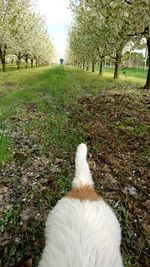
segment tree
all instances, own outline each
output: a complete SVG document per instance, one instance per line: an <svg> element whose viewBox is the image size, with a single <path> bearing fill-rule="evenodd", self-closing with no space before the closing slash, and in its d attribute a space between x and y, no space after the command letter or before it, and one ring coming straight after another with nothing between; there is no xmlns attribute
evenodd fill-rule
<svg viewBox="0 0 150 267"><path fill-rule="evenodd" d="M130 31L129 36L133 36L138 38L145 37L146 39L148 55L149 58L150 59L150 18L150 4L149 0L124 0L124 1L130 10L132 10L132 15L130 25ZM149 63L147 76L146 83L144 87L146 89L150 89L150 60L149 61Z"/></svg>
<svg viewBox="0 0 150 267"><path fill-rule="evenodd" d="M115 65L114 78L119 78L119 68L121 64L122 56L124 48L130 41L136 38L140 38L144 35L147 40L148 54L150 50L150 36L149 29L148 25L150 24L150 5L149 0L118 0L114 1L110 0L85 0L77 1L73 0L71 6L72 10L74 14L75 20L74 25L76 25L76 35L78 36L78 42L76 40L76 45L78 44L78 49L76 48L76 58L77 56L77 49L81 55L79 43L84 42L86 38L91 34L92 38L88 39L88 48L91 52L90 55L94 52L95 54L95 43L96 45L97 55L109 55L114 61ZM147 81L145 87L149 87L150 73L150 66L149 68ZM77 32L82 34L82 38L79 42L79 34L77 35ZM100 50L103 53L99 53ZM84 55L86 52L84 50Z"/></svg>
<svg viewBox="0 0 150 267"><path fill-rule="evenodd" d="M17 59L16 63L18 69L20 68L21 60L24 59L27 67L28 61L29 59L31 63L32 68L36 60L36 66L39 64L43 65L49 64L51 60L54 56L55 51L53 43L48 36L47 31L45 26L45 22L41 15L35 13L34 8L32 4L32 0L8 0L6 1L1 1L0 4L0 57L4 72L6 68L6 55L11 54L16 55Z"/></svg>
<svg viewBox="0 0 150 267"><path fill-rule="evenodd" d="M82 0L79 5L75 6L73 2L72 5L72 11L75 15L75 22L72 28L71 29L69 41L70 46L70 50L73 52L74 56L78 62L78 64L82 63L83 67L87 66L87 70L89 67L90 63L92 63L92 71L94 71L94 66L97 61L99 62L100 66L100 73L102 76L102 66L103 60L106 55L106 43L105 41L107 33L103 31L102 32L102 27L101 25L97 25L97 19L95 15L89 7L88 8ZM103 23L103 20L101 20L101 23Z"/></svg>
<svg viewBox="0 0 150 267"><path fill-rule="evenodd" d="M27 1L23 0L19 1L20 0L8 0L6 1L1 1L0 8L0 56L4 72L6 69L6 54L10 53L13 49L15 46L15 39L18 33L18 22L20 21L21 24L21 14L30 7L30 1L28 0Z"/></svg>

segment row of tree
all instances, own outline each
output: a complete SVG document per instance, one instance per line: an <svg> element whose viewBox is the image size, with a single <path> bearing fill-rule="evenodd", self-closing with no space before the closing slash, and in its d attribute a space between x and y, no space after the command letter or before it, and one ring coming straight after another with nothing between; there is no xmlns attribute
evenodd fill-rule
<svg viewBox="0 0 150 267"><path fill-rule="evenodd" d="M76 0L72 0L70 6L74 16L74 21L69 33L69 45L67 53L67 61L79 66L82 64L83 68L88 68L92 63L92 71L94 71L94 65L99 62L100 69L98 74L102 75L104 62L106 57L112 58L115 64L114 78L119 78L119 70L124 52L126 47L134 43L144 39L147 46L149 59L150 57L150 0ZM149 64L147 79L145 86L145 88L150 88L150 59Z"/></svg>
<svg viewBox="0 0 150 267"><path fill-rule="evenodd" d="M24 60L27 68L29 60L31 63L31 68L35 62L36 66L49 64L53 59L55 55L55 51L54 46L52 41L49 37L46 29L44 20L39 14L35 13L35 6L33 6L32 0L0 0L0 58L2 65L3 71L7 70L6 69L6 58L9 54L9 58L15 58L17 65L18 70L22 60Z"/></svg>

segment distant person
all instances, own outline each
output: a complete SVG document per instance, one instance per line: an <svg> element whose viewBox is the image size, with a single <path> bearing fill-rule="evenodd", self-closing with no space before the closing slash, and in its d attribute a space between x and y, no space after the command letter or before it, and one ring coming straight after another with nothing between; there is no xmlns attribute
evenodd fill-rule
<svg viewBox="0 0 150 267"><path fill-rule="evenodd" d="M61 66L64 62L64 59L61 58L60 61Z"/></svg>

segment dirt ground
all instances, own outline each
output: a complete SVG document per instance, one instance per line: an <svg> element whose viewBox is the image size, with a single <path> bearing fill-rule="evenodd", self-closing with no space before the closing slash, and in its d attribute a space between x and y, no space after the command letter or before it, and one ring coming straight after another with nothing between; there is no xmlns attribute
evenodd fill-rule
<svg viewBox="0 0 150 267"><path fill-rule="evenodd" d="M150 97L146 94L139 102L139 97L128 95L114 94L105 98L102 93L99 96L91 98L91 96L80 99L80 107L77 112L73 112L75 122L77 117L86 133L88 145L91 150L89 154L89 160L94 177L97 191L116 209L122 226L122 250L124 255L128 262L129 266L143 266L148 267L150 263L149 236L150 238L150 217L149 213L150 209L150 149L150 113L145 111L150 109Z"/></svg>

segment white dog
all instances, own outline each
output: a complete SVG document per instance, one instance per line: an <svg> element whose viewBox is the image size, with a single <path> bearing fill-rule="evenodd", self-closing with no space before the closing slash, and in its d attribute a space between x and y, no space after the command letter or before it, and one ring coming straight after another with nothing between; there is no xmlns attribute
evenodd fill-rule
<svg viewBox="0 0 150 267"><path fill-rule="evenodd" d="M46 224L46 229L45 233L46 237L46 243L41 261L40 262L39 267L122 267L123 265L120 252L121 232L119 223L113 211L95 191L93 186L93 182L86 158L87 152L87 148L85 144L79 144L76 155L76 168L75 177L73 181L73 188L68 194L59 201L52 211L50 211Z"/></svg>

